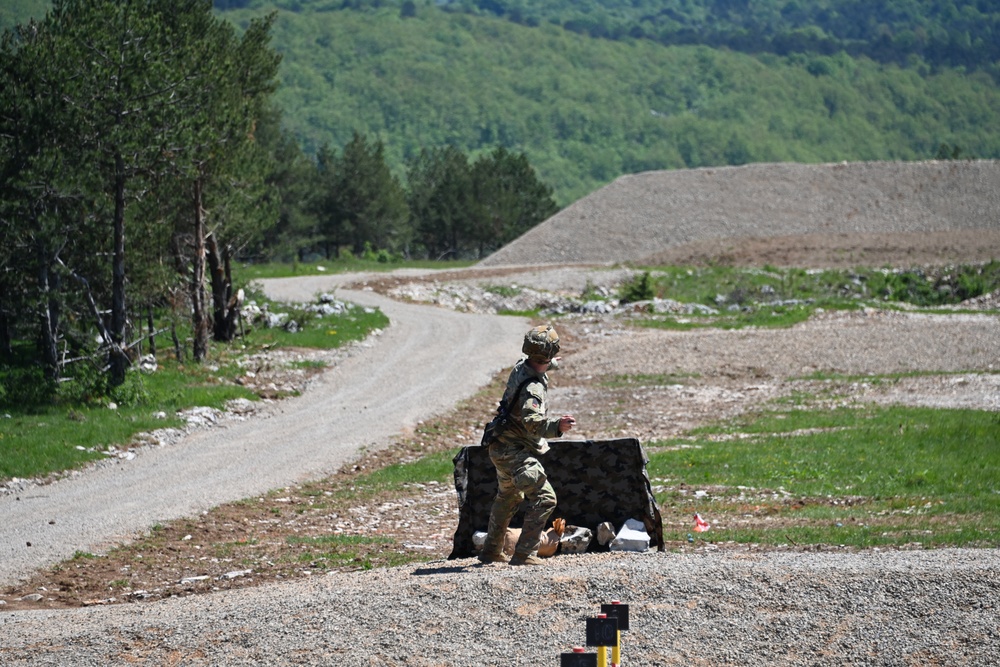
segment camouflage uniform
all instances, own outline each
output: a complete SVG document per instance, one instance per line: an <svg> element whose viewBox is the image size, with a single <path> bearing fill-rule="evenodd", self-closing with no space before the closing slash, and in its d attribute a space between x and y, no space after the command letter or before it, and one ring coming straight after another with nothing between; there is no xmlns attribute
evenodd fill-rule
<svg viewBox="0 0 1000 667"><path fill-rule="evenodd" d="M544 454L550 449L546 439L561 436L558 419L549 419L546 415L546 395L548 380L546 374L537 372L523 359L514 366L509 377L503 399L510 407L512 419L509 425L489 447L489 456L496 468L499 489L492 506L487 537L482 549L483 556L500 555L509 523L523 499L527 498L529 502L524 518L521 535L517 543L514 556L522 558L536 555L542 531L557 502L556 495L537 456ZM517 391L525 380L529 380L522 390Z"/></svg>

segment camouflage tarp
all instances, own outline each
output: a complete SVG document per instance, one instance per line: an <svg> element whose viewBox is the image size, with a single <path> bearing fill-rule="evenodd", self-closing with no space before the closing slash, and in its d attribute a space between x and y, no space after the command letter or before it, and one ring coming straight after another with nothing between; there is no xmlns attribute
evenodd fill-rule
<svg viewBox="0 0 1000 667"><path fill-rule="evenodd" d="M650 545L664 551L662 519L651 489L646 469L647 458L638 440L633 438L621 439L595 441L549 440L550 451L539 457L558 498L558 504L550 519L563 518L570 525L589 528L595 535L589 551L608 550L596 541L597 526L606 521L611 522L617 531L630 518L642 521L650 538ZM451 559L474 556L473 533L487 530L492 503L497 491L496 472L485 447L473 446L461 449L454 459L454 478L460 506L459 524L454 536ZM518 511L511 523L511 527L519 527L523 519L523 509Z"/></svg>

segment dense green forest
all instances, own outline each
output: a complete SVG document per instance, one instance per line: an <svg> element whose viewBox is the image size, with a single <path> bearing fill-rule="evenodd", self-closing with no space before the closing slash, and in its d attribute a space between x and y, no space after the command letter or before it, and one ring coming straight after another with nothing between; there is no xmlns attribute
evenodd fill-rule
<svg viewBox="0 0 1000 667"><path fill-rule="evenodd" d="M457 0L444 3L445 7L471 13L491 13L525 25L537 25L545 20L580 34L607 39L648 39L664 45L700 44L754 54L815 53L829 55L840 52L888 63L909 64L914 56L929 65L988 69L997 74L996 62L1000 59L1000 9L995 2L980 0L908 0L904 1L836 0L807 1L783 0L549 0L543 3L521 0Z"/></svg>
<svg viewBox="0 0 1000 667"><path fill-rule="evenodd" d="M908 64L916 58L933 66L984 68L998 75L997 62L1000 58L1000 6L986 0L898 0L892 1L844 0L582 0L437 0L433 5L442 10L480 16L493 15L530 28L549 23L581 35L608 40L647 39L663 45L703 45L754 54L813 53L827 55L842 52L887 63ZM339 2L216 0L216 7L224 10L247 8L260 10L272 6L289 11L325 11L396 5L408 16L416 14L418 3L402 0L346 0Z"/></svg>
<svg viewBox="0 0 1000 667"><path fill-rule="evenodd" d="M278 99L288 126L310 154L325 141L341 146L354 131L384 139L388 163L396 170L423 147L449 144L473 154L497 144L524 151L545 182L553 186L558 203L564 206L623 174L649 170L774 161L909 160L934 158L943 143L974 157L1000 157L1000 91L991 73L931 65L912 53L903 67L840 51L827 54L806 49L782 55L765 51L754 55L703 44L666 47L650 39L595 39L543 19L526 26L481 10L479 15L415 4L410 11L386 0L376 9L361 3L302 2L285 2L275 26L275 45L284 55ZM249 7L220 14L241 23L276 3L251 2ZM562 3L526 3L552 13ZM686 3L692 16L716 16L693 10L706 3Z"/></svg>
<svg viewBox="0 0 1000 667"><path fill-rule="evenodd" d="M465 0L449 2L415 0L215 0L217 14L240 25L277 8L272 44L283 56L275 99L287 128L308 155L316 156L321 146L343 147L355 132L384 144L385 158L393 173L405 181L406 164L423 150L453 146L473 157L499 146L524 154L563 207L623 174L651 170L776 161L810 162L931 159L940 154L1000 158L1000 33L1000 6L996 2L911 0L864 2L857 0L553 0Z"/></svg>
<svg viewBox="0 0 1000 667"><path fill-rule="evenodd" d="M1000 156L1000 97L993 3L911 0L876 2L699 0L556 2L365 0L248 0L12 0L0 10L0 304L0 392L40 382L54 392L66 373L89 367L118 386L135 354L142 330L188 322L194 359L204 359L210 340L233 340L240 301L230 272L233 260L363 255L378 259L482 257L568 204L623 174L649 170L780 161L815 162Z"/></svg>

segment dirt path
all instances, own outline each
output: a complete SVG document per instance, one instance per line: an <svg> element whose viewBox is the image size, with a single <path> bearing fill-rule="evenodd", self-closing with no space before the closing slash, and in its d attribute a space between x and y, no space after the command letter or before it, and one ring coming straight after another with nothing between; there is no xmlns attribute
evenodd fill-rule
<svg viewBox="0 0 1000 667"><path fill-rule="evenodd" d="M98 466L84 473L16 495L0 496L0 582L14 582L41 568L71 557L76 551L98 552L148 530L153 524L199 513L222 503L249 497L283 485L331 473L363 449L373 447L414 426L420 420L447 409L482 386L516 354L519 339L527 325L519 318L464 314L434 307L400 304L368 291L337 291L338 298L381 308L393 323L385 331L347 353L303 396L274 403L251 421L230 421L220 427L199 431L171 446L141 449L136 459ZM325 276L264 282L265 291L279 300L304 300L358 277Z"/></svg>

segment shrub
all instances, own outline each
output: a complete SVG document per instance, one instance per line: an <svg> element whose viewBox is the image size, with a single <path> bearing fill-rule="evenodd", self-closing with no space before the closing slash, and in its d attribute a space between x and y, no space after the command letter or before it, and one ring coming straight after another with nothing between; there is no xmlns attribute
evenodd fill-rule
<svg viewBox="0 0 1000 667"><path fill-rule="evenodd" d="M110 391L109 398L121 407L135 407L149 403L151 399L150 393L146 388L143 379L142 374L135 369L127 374L124 382Z"/></svg>
<svg viewBox="0 0 1000 667"><path fill-rule="evenodd" d="M0 407L35 407L50 403L55 395L57 388L57 383L46 375L41 367L35 366L5 366L0 368Z"/></svg>
<svg viewBox="0 0 1000 667"><path fill-rule="evenodd" d="M620 291L620 301L623 303L631 303L650 300L655 296L649 272L647 271L640 275L634 277L623 285Z"/></svg>

